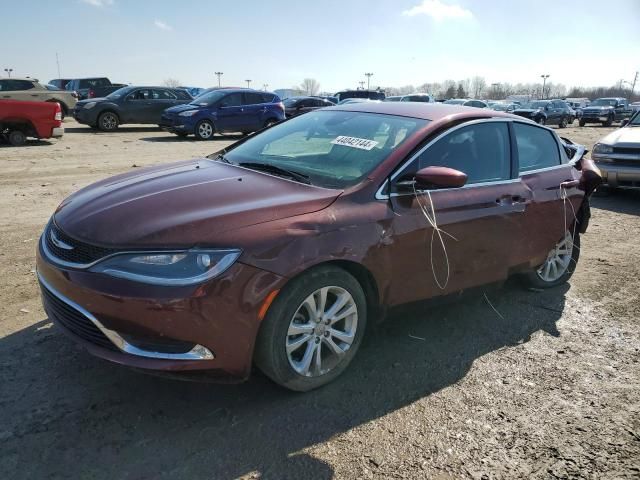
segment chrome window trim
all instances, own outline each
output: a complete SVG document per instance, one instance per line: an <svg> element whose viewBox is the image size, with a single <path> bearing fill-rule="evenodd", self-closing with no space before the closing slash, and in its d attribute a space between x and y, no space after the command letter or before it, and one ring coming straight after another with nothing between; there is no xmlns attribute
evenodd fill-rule
<svg viewBox="0 0 640 480"><path fill-rule="evenodd" d="M155 359L174 360L210 360L215 358L212 352L204 346L197 344L188 352L182 353L171 353L155 352L139 348L129 343L115 331L104 327L96 317L79 305L66 297L59 292L48 282L44 278L38 271L38 279L49 292L61 301L65 303L80 313L89 320L122 352L136 356Z"/></svg>
<svg viewBox="0 0 640 480"><path fill-rule="evenodd" d="M526 119L502 117L492 117L488 118L478 119L462 123L444 131L433 139L410 157L389 177L384 180L374 195L376 200L387 200L393 197L409 195L414 195L410 192L404 193L393 193L387 194L383 193L386 187L411 164L414 160L435 143L449 134L461 128L477 124L498 122L511 123L519 123L547 130L552 133L558 147L561 161L563 149L558 136L554 130L550 128ZM522 173L521 172L517 178L486 182L479 182L465 185L461 187L452 188L432 189L427 191L435 192L461 189L501 184L514 183L520 181L522 176L541 171L563 167L569 165L568 163L560 163L559 165Z"/></svg>

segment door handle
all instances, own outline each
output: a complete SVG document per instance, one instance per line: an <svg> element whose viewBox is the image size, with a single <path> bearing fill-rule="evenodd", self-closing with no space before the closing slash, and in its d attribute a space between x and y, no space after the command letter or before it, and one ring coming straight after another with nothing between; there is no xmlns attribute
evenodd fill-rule
<svg viewBox="0 0 640 480"><path fill-rule="evenodd" d="M527 203L527 199L525 197L518 195L504 195L496 199L496 204L501 205L507 205L522 204Z"/></svg>
<svg viewBox="0 0 640 480"><path fill-rule="evenodd" d="M38 97L38 94L31 94L32 97Z"/></svg>
<svg viewBox="0 0 640 480"><path fill-rule="evenodd" d="M580 183L580 181L578 180L564 180L560 185L561 187L566 189L571 188L577 187Z"/></svg>

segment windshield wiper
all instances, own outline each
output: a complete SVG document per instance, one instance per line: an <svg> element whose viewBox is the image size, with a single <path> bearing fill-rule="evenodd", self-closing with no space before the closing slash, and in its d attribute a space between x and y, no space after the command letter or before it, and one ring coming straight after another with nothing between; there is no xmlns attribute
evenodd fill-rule
<svg viewBox="0 0 640 480"><path fill-rule="evenodd" d="M271 173L276 175L288 177L303 183L311 185L310 177L308 175L292 170L282 168L272 164L255 162L244 162L237 165L256 170L263 171L267 173Z"/></svg>
<svg viewBox="0 0 640 480"><path fill-rule="evenodd" d="M211 156L207 157L215 161L220 161L225 163L232 164L232 162L228 159L225 157L223 153L218 153Z"/></svg>

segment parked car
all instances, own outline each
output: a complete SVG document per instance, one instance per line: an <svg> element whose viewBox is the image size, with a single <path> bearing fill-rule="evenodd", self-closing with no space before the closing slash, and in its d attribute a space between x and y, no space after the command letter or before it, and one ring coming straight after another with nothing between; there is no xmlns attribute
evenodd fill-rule
<svg viewBox="0 0 640 480"><path fill-rule="evenodd" d="M583 108L582 116L579 121L580 127L584 126L588 123L600 123L604 126L611 126L614 121L620 121L630 118L633 111L630 107L627 99L619 97L611 98L599 98L595 100L587 107Z"/></svg>
<svg viewBox="0 0 640 480"><path fill-rule="evenodd" d="M28 137L40 139L53 138L60 138L64 132L62 125L62 110L60 104L56 102L21 101L13 100L0 100L0 138L14 146L24 145Z"/></svg>
<svg viewBox="0 0 640 480"><path fill-rule="evenodd" d="M411 102L434 103L435 101L433 96L429 94L423 93L415 93L411 94L398 96L385 97L384 101L390 101Z"/></svg>
<svg viewBox="0 0 640 480"><path fill-rule="evenodd" d="M159 124L163 113L168 108L184 104L193 101L192 97L185 91L179 88L157 87L143 87L122 87L104 98L96 98L78 101L73 113L74 118L80 123L105 131L112 131L122 124Z"/></svg>
<svg viewBox="0 0 640 480"><path fill-rule="evenodd" d="M76 91L79 100L95 98L102 98L127 85L120 83L112 83L107 77L92 77L88 78L72 79L67 82L65 89L68 91Z"/></svg>
<svg viewBox="0 0 640 480"><path fill-rule="evenodd" d="M162 115L159 125L167 131L182 136L193 134L200 140L212 139L215 133L234 132L251 133L285 119L285 108L279 97L273 93L250 89L230 88L210 90L187 104L167 109Z"/></svg>
<svg viewBox="0 0 640 480"><path fill-rule="evenodd" d="M479 108L488 108L488 104L483 101L475 99L450 99L443 102L443 103L451 105L456 105L472 107Z"/></svg>
<svg viewBox="0 0 640 480"><path fill-rule="evenodd" d="M334 104L337 104L339 100L334 96L317 96L317 98L321 98L325 100L327 100Z"/></svg>
<svg viewBox="0 0 640 480"><path fill-rule="evenodd" d="M342 100L336 105L342 105L354 103L379 103L382 101L380 100L373 100L366 98L349 98Z"/></svg>
<svg viewBox="0 0 640 480"><path fill-rule="evenodd" d="M336 98L338 103L346 99L355 98L375 100L381 100L381 101L385 99L385 94L383 91L375 90L344 90L338 92L334 95Z"/></svg>
<svg viewBox="0 0 640 480"><path fill-rule="evenodd" d="M36 79L28 78L0 78L0 100L10 99L23 101L52 102L56 102L60 104L63 117L70 113L77 101L75 97L70 92L54 90L50 90Z"/></svg>
<svg viewBox="0 0 640 480"><path fill-rule="evenodd" d="M588 197L600 178L592 161L581 156L585 149L563 143L554 131L517 117L492 110L416 103L367 102L321 109L291 119L243 139L209 157L137 170L84 188L60 203L43 232L37 254L37 270L46 313L61 329L95 355L132 367L181 373L208 370L210 376L247 378L254 362L273 381L292 390L307 391L332 381L346 369L360 347L367 325L379 321L390 307L500 282L515 273L535 288L550 288L566 282L574 272L580 253L580 237L586 230L589 217ZM432 240L442 248L429 248Z"/></svg>
<svg viewBox="0 0 640 480"><path fill-rule="evenodd" d="M70 79L53 79L48 82L48 84L53 85L60 89L60 90L64 90L67 88L65 88Z"/></svg>
<svg viewBox="0 0 640 480"><path fill-rule="evenodd" d="M542 125L557 125L561 128L565 128L575 118L575 114L564 101L557 99L549 100L537 100L516 109L512 112L516 115L528 118Z"/></svg>
<svg viewBox="0 0 640 480"><path fill-rule="evenodd" d="M634 102L630 104L630 108L635 112L640 110L640 101L636 102Z"/></svg>
<svg viewBox="0 0 640 480"><path fill-rule="evenodd" d="M515 112L513 111L519 107L520 106L514 103L498 102L494 102L490 107L492 110L505 112L510 113Z"/></svg>
<svg viewBox="0 0 640 480"><path fill-rule="evenodd" d="M207 89L199 87L188 87L180 86L182 87L177 87L184 90L193 98L195 98L205 92Z"/></svg>
<svg viewBox="0 0 640 480"><path fill-rule="evenodd" d="M603 181L613 188L620 187L631 187L640 188L640 111L637 111L630 120L622 120L622 127L609 134L595 144L591 157L602 172Z"/></svg>
<svg viewBox="0 0 640 480"><path fill-rule="evenodd" d="M283 104L285 108L285 116L288 118L302 114L316 109L335 105L332 102L318 97L290 97L283 101Z"/></svg>

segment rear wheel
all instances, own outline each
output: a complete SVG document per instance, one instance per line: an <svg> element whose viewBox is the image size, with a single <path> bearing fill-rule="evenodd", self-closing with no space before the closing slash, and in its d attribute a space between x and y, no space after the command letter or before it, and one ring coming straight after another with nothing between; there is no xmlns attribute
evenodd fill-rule
<svg viewBox="0 0 640 480"><path fill-rule="evenodd" d="M98 118L98 128L103 131L112 131L116 130L119 124L119 118L115 113L111 112L102 112Z"/></svg>
<svg viewBox="0 0 640 480"><path fill-rule="evenodd" d="M568 123L568 121L566 117L562 117L559 124L559 128L566 128Z"/></svg>
<svg viewBox="0 0 640 480"><path fill-rule="evenodd" d="M208 140L214 137L215 129L212 122L208 120L201 120L196 126L194 132L197 139L204 140Z"/></svg>
<svg viewBox="0 0 640 480"><path fill-rule="evenodd" d="M586 123L584 120L580 119L579 121L579 125L580 127L584 127Z"/></svg>
<svg viewBox="0 0 640 480"><path fill-rule="evenodd" d="M537 288L550 288L564 283L569 280L576 268L580 252L580 236L577 231L573 234L567 230L565 235L553 248L548 254L546 260L535 270L524 275L524 280L529 286Z"/></svg>
<svg viewBox="0 0 640 480"><path fill-rule="evenodd" d="M546 118L543 116L541 116L536 119L536 123L540 124L541 125L546 125Z"/></svg>
<svg viewBox="0 0 640 480"><path fill-rule="evenodd" d="M21 146L25 144L26 142L26 137L25 133L19 130L12 130L8 135L8 140L11 145L16 146Z"/></svg>
<svg viewBox="0 0 640 480"><path fill-rule="evenodd" d="M351 275L342 269L333 267L319 267L295 279L280 292L271 306L262 324L256 344L255 361L258 367L275 382L289 389L297 391L308 391L324 385L335 379L346 369L358 350L365 332L367 315L365 295L359 282Z"/></svg>

